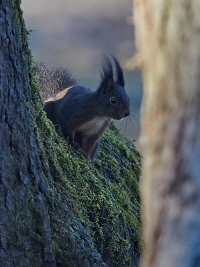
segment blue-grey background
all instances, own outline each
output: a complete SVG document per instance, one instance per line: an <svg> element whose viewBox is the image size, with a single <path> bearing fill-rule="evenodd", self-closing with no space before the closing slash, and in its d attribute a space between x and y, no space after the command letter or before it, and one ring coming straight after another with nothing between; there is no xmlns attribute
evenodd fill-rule
<svg viewBox="0 0 200 267"><path fill-rule="evenodd" d="M22 0L22 8L27 29L32 30L30 34L30 44L35 60L39 60L68 67L75 77L79 84L95 89L98 85L100 80L99 77L101 65L101 58L103 54L113 54L121 62L122 66L126 59L131 58L134 52L134 29L132 23L132 0L108 0L104 1L100 0ZM142 81L140 72L138 70L134 71L125 70L126 89L131 99L132 115L131 119L124 120L117 123L121 130L130 140L137 139L139 134L139 113L142 94Z"/></svg>

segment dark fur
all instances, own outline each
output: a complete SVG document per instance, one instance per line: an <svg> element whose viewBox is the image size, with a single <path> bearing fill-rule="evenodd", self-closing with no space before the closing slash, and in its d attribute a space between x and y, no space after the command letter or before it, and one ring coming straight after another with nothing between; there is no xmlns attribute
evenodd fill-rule
<svg viewBox="0 0 200 267"><path fill-rule="evenodd" d="M69 89L63 98L56 97L45 103L45 110L49 119L52 121L58 131L66 138L68 138L72 145L78 144L83 150L88 159L93 160L97 152L99 145L101 136L105 130L110 120L114 119L118 120L130 115L129 104L129 99L124 88L124 78L122 70L118 61L114 58L116 73L115 72L116 80L115 82L112 65L110 61L107 57L104 57L101 76L101 82L99 87L95 92L87 88L76 85Z"/></svg>

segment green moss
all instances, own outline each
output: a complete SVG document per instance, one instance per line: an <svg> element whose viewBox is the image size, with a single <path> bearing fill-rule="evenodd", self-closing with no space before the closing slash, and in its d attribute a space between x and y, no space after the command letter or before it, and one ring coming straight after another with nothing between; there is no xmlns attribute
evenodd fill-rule
<svg viewBox="0 0 200 267"><path fill-rule="evenodd" d="M123 137L112 123L104 135L102 143L99 153L99 157L93 164L84 158L82 151L76 151L68 145L68 143L58 136L52 124L46 117L41 103L39 89L33 77L32 78L32 91L34 95L33 104L35 119L35 131L39 146L44 160L43 164L49 166L51 171L52 176L48 182L51 188L54 205L63 212L58 213L49 208L52 218L52 226L54 230L52 241L54 249L63 263L69 261L69 250L66 245L66 239L69 235L73 236L73 230L70 234L67 228L68 222L61 213L65 214L69 213L69 209L80 221L85 223L89 228L95 244L102 255L109 255L114 258L117 266L123 266L131 262L130 252L131 248L131 243L135 243L140 248L140 221L139 217L140 209L139 201L138 184L140 173L140 156L133 144ZM65 201L66 207L62 206Z"/></svg>
<svg viewBox="0 0 200 267"><path fill-rule="evenodd" d="M31 77L31 88L33 96L32 101L33 112L35 120L35 134L37 138L44 167L44 170L50 168L51 173L48 177L48 182L51 193L47 198L47 203L54 202L55 210L48 204L49 210L51 217L53 230L52 241L53 246L62 264L69 261L69 254L70 248L66 244L66 240L70 235L73 240L73 231L68 231L69 222L63 215L72 212L76 218L83 222L88 226L94 243L102 255L108 255L115 260L117 266L123 266L131 262L130 252L131 248L131 243L135 243L140 248L140 222L139 215L140 211L138 185L140 173L140 156L133 144L123 137L112 123L103 136L103 137L98 159L93 164L84 158L82 151L76 151L69 146L67 142L57 135L52 124L46 117L40 97L40 90L33 76ZM58 208L61 212L56 212Z"/></svg>

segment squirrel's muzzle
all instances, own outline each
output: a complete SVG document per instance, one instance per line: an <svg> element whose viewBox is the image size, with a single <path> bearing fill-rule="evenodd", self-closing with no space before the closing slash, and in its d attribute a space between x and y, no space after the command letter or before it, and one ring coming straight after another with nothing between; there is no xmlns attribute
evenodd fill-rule
<svg viewBox="0 0 200 267"><path fill-rule="evenodd" d="M124 113L125 118L126 117L130 115L130 110L126 110Z"/></svg>
<svg viewBox="0 0 200 267"><path fill-rule="evenodd" d="M130 115L130 110L128 109L126 109L124 110L120 112L119 111L117 116L111 116L113 119L120 120L124 118L125 118Z"/></svg>

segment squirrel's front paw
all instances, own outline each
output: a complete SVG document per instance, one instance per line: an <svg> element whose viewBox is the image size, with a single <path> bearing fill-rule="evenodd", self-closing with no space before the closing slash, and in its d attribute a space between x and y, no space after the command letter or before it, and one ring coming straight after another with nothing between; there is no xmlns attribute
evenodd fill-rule
<svg viewBox="0 0 200 267"><path fill-rule="evenodd" d="M70 147L73 147L75 149L79 149L80 147L80 145L76 142L73 140L69 138L68 139Z"/></svg>

